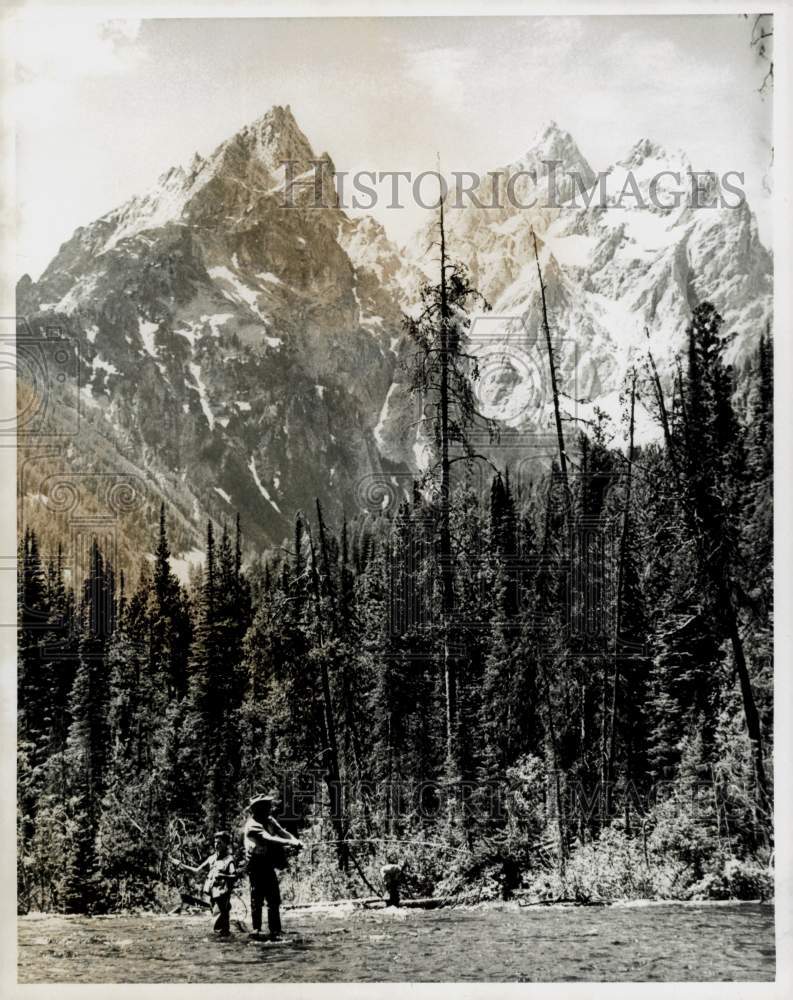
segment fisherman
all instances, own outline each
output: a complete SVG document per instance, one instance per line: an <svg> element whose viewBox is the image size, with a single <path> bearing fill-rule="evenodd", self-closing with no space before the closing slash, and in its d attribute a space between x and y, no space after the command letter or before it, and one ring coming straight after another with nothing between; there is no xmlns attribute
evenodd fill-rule
<svg viewBox="0 0 793 1000"><path fill-rule="evenodd" d="M194 867L173 859L174 863L181 869L197 875L206 869L207 873L202 892L209 897L211 909L217 908L218 913L213 928L218 935L224 937L230 935L231 892L236 875L234 860L230 847L231 841L230 835L225 831L217 831L214 836L214 852L199 865Z"/></svg>
<svg viewBox="0 0 793 1000"><path fill-rule="evenodd" d="M403 874L402 867L396 863L396 856L390 851L386 858L387 863L380 868L380 873L387 892L386 906L400 907L400 884Z"/></svg>
<svg viewBox="0 0 793 1000"><path fill-rule="evenodd" d="M280 905L281 900L276 870L285 868L287 863L284 848L291 847L299 849L303 843L286 831L271 814L276 799L269 795L256 795L250 800L248 810L250 814L244 826L244 842L250 886L252 932L250 937L261 938L262 915L263 901L267 901L269 940L278 940L281 934Z"/></svg>

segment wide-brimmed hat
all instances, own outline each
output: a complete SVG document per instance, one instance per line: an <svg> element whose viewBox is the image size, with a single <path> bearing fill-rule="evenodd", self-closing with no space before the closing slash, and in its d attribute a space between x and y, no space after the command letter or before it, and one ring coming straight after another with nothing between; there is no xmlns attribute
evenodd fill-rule
<svg viewBox="0 0 793 1000"><path fill-rule="evenodd" d="M276 802L276 798L272 795L266 794L259 794L252 797L249 802L248 807L249 811L258 805L266 803L272 805Z"/></svg>
<svg viewBox="0 0 793 1000"><path fill-rule="evenodd" d="M219 830L214 833L213 840L222 839L226 841L231 841L230 833L224 830Z"/></svg>

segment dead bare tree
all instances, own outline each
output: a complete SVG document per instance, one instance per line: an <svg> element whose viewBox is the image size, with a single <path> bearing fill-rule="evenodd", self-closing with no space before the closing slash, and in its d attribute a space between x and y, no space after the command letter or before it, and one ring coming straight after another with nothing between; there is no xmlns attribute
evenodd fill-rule
<svg viewBox="0 0 793 1000"><path fill-rule="evenodd" d="M452 634L455 607L454 568L450 512L451 490L451 466L458 460L489 459L474 452L468 440L468 430L476 420L486 427L491 437L497 434L495 424L477 410L472 386L479 376L477 357L465 350L465 339L470 322L466 309L469 303L478 300L485 310L489 308L485 300L472 286L463 265L450 261L447 249L443 199L439 203L439 229L440 273L438 284L425 283L421 291L421 312L417 318L406 317L406 330L418 348L409 362L410 390L420 396L429 395L432 400L432 415L420 417L419 426L428 420L432 423L439 459L425 474L425 482L439 474L439 517L438 562L440 572L447 767L452 778L458 771L457 735L458 717L458 673ZM461 455L452 455L454 445L461 447Z"/></svg>
<svg viewBox="0 0 793 1000"><path fill-rule="evenodd" d="M567 468L567 455L565 446L559 398L560 394L558 385L555 359L551 339L547 312L546 291L539 259L536 236L533 228L531 232L539 282L544 331L549 364L559 459L565 503L566 519L569 531L572 505Z"/></svg>

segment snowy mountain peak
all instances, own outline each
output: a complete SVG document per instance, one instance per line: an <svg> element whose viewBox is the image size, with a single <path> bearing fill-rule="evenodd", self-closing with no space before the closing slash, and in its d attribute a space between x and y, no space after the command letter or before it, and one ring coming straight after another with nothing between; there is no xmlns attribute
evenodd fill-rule
<svg viewBox="0 0 793 1000"><path fill-rule="evenodd" d="M550 120L538 129L530 143L529 152L533 154L545 150L549 151L561 147L575 147L575 141L568 131L560 127L556 121Z"/></svg>
<svg viewBox="0 0 793 1000"><path fill-rule="evenodd" d="M632 146L626 159L627 162L633 162L640 163L646 158L650 157L659 158L666 157L666 150L659 144L646 137L639 140Z"/></svg>
<svg viewBox="0 0 793 1000"><path fill-rule="evenodd" d="M163 187L168 185L173 186L183 182L185 175L183 168L177 165L171 167L162 173L158 178L157 182L158 186Z"/></svg>
<svg viewBox="0 0 793 1000"><path fill-rule="evenodd" d="M682 151L678 150L670 154L665 148L658 143L648 138L642 138L635 143L624 157L617 161L616 165L628 169L641 167L647 161L670 163L672 161L683 161L688 162Z"/></svg>
<svg viewBox="0 0 793 1000"><path fill-rule="evenodd" d="M537 131L523 159L527 161L540 162L544 160L552 160L561 161L565 168L572 168L576 164L581 164L590 169L570 132L560 127L555 121L551 120Z"/></svg>
<svg viewBox="0 0 793 1000"><path fill-rule="evenodd" d="M277 131L281 131L293 129L300 131L296 120L289 104L283 106L275 105L271 107L252 123L252 127L259 129L272 128Z"/></svg>
<svg viewBox="0 0 793 1000"><path fill-rule="evenodd" d="M516 162L506 168L507 174L525 171L539 179L548 177L551 171L560 175L574 173L582 178L586 185L593 183L595 178L594 172L580 150L573 136L554 121L550 121L537 131L526 153ZM561 180L560 194L563 193L564 184Z"/></svg>
<svg viewBox="0 0 793 1000"><path fill-rule="evenodd" d="M289 105L284 106L274 106L258 119L244 128L226 145L240 143L254 153L264 167L272 172L280 168L285 160L298 161L302 164L314 158L312 149L306 137L299 127Z"/></svg>
<svg viewBox="0 0 793 1000"><path fill-rule="evenodd" d="M288 105L274 107L216 147L208 157L195 153L187 169L180 165L170 167L160 175L155 185L145 195L136 195L124 204L103 216L97 231L90 226L85 235L92 253L106 253L122 240L171 223L183 224L190 221L191 213L214 215L219 187L230 187L245 193L248 204L257 197L282 198L287 174L286 160L293 180L314 169L313 164L318 158L326 162L322 179L325 204L336 205L336 196L332 178L334 167L328 155L317 158ZM306 185L299 185L295 202L315 195Z"/></svg>
<svg viewBox="0 0 793 1000"><path fill-rule="evenodd" d="M252 123L251 127L263 134L266 133L271 136L298 137L303 142L308 143L289 105L284 106L274 105Z"/></svg>

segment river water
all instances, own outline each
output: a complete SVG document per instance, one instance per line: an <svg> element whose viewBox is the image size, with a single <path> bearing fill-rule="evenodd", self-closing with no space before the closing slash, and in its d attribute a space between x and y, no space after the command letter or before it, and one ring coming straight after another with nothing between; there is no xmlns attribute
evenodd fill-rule
<svg viewBox="0 0 793 1000"><path fill-rule="evenodd" d="M773 980L775 966L773 906L759 903L614 905L609 907L523 907L511 903L431 911L334 909L285 911L286 943L274 945L251 941L237 929L228 940L214 938L208 916L114 916L100 917L28 916L19 918L19 982L120 982L124 983L402 981L659 981Z"/></svg>

